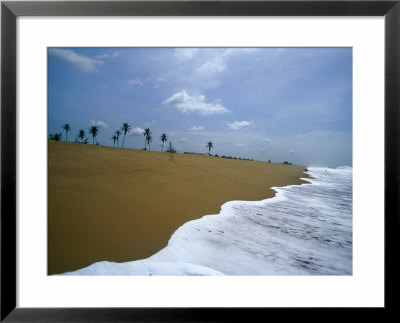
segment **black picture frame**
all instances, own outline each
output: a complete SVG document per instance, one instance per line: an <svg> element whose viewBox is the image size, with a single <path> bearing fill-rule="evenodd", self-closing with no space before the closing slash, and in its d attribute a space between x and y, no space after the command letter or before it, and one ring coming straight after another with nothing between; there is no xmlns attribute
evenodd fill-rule
<svg viewBox="0 0 400 323"><path fill-rule="evenodd" d="M16 234L16 165L17 161L16 140L17 129L16 122L16 20L18 16L384 16L385 24L385 200L385 308L375 308L373 312L368 311L368 316L386 314L396 310L399 281L396 262L399 252L399 231L400 226L399 211L399 162L400 57L400 0L358 1L339 1L325 0L303 1L282 1L265 0L261 1L87 1L69 2L45 1L41 2L31 1L2 1L1 6L1 287L1 313L0 320L6 322L87 322L91 321L110 322L160 322L241 321L241 315L257 320L258 315L265 315L265 309L247 308L92 308L16 308L17 293ZM335 315L331 308L326 308L330 315ZM281 313L282 308L269 309ZM294 309L300 313L304 313L304 309Z"/></svg>

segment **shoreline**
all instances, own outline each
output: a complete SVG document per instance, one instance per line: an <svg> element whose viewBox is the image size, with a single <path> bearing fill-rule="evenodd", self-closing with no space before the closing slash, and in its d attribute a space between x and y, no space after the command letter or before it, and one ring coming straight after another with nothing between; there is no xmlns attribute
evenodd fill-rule
<svg viewBox="0 0 400 323"><path fill-rule="evenodd" d="M276 196L276 191L272 188L306 183L305 167L243 160L231 160L195 154L172 154L164 152L146 151L49 141L48 150L49 165L48 190L49 194L48 231L48 274L56 274L78 270L99 261L126 262L148 258L165 247L174 232L186 222L212 214L218 214L224 203L237 200L254 201L267 199Z"/></svg>
<svg viewBox="0 0 400 323"><path fill-rule="evenodd" d="M64 273L64 275L98 275L175 276L265 275L351 275L352 240L347 227L351 211L342 205L338 214L332 218L332 212L337 211L337 204L329 202L331 194L326 193L336 191L340 187L346 191L345 181L336 182L337 187L333 188L317 175L314 180L298 185L275 187L276 193L274 197L258 201L230 201L223 204L218 214L205 215L200 218L186 222L173 233L167 246L148 258L120 263L101 261L75 271ZM322 192L320 203L325 206L321 209L315 210L306 203L307 198L315 199ZM311 167L308 172L322 172L320 168ZM335 265L338 256L342 260Z"/></svg>

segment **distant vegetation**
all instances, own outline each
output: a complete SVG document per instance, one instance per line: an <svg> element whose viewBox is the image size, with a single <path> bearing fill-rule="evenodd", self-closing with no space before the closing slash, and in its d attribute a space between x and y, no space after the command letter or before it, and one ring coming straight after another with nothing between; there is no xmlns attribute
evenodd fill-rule
<svg viewBox="0 0 400 323"><path fill-rule="evenodd" d="M228 156L223 155L219 158L235 159L241 160L245 160L254 161L253 159L243 158L242 158L238 157L240 158Z"/></svg>
<svg viewBox="0 0 400 323"><path fill-rule="evenodd" d="M61 133L57 133L55 134L51 134L49 135L49 139L52 140L58 141L62 138L61 137L62 134Z"/></svg>
<svg viewBox="0 0 400 323"><path fill-rule="evenodd" d="M131 130L131 126L126 122L122 124L121 129L116 131L115 132L111 139L113 142L114 147L119 147L119 138L123 133L123 138L121 148L125 147L124 146L125 138L127 133ZM218 154L212 155L211 150L215 147L212 141L207 142L206 147L208 149L208 153L184 152L184 154L194 154L207 155L212 157L230 159L241 160L254 161L254 159L245 158L228 156L224 155L220 156ZM143 132L145 140L145 146L140 150L150 150L150 144L152 141L152 133L150 128L145 128ZM76 143L87 144L89 143L89 139L88 139L84 130L80 129L76 137L75 141ZM97 137L99 130L98 126L93 125L89 127L89 133L92 137L92 143L99 146L99 142L97 142ZM49 134L49 140L60 141L63 133L59 132L61 133ZM162 144L161 148L161 152L164 151L164 146L168 139L168 137L164 132L160 136L160 140ZM165 151L169 153L177 153L176 149L173 145L171 141L169 141L169 144ZM66 138L67 142L67 136L71 129L70 123L66 123L61 127L65 132ZM287 161L283 161L282 164L287 165L292 165L292 163ZM271 159L266 162L271 163Z"/></svg>
<svg viewBox="0 0 400 323"><path fill-rule="evenodd" d="M176 153L176 149L173 147L171 142L169 142L169 145L166 151L167 152L172 153Z"/></svg>

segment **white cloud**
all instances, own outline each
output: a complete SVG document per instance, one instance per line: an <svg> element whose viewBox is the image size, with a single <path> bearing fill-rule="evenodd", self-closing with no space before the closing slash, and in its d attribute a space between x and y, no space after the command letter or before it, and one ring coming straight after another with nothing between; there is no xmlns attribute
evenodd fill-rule
<svg viewBox="0 0 400 323"><path fill-rule="evenodd" d="M229 128L230 129L234 130L238 130L251 127L253 124L253 122L251 121L235 121L231 123L227 122L226 122Z"/></svg>
<svg viewBox="0 0 400 323"><path fill-rule="evenodd" d="M144 129L143 129L139 127L134 127L136 128L131 129L129 133L129 135L143 135Z"/></svg>
<svg viewBox="0 0 400 323"><path fill-rule="evenodd" d="M141 81L139 77L135 78L137 79L132 79L127 82L132 86L138 85L142 86L144 85L142 81Z"/></svg>
<svg viewBox="0 0 400 323"><path fill-rule="evenodd" d="M110 58L114 58L119 56L119 51L114 51L114 53L110 55L108 54L101 54L96 56L96 59Z"/></svg>
<svg viewBox="0 0 400 323"><path fill-rule="evenodd" d="M187 143L191 142L187 139L183 138L179 140L179 143Z"/></svg>
<svg viewBox="0 0 400 323"><path fill-rule="evenodd" d="M90 120L91 125L92 125L102 128L108 128L109 126L109 125L102 121L100 121Z"/></svg>
<svg viewBox="0 0 400 323"><path fill-rule="evenodd" d="M220 55L222 56L216 56L212 59L203 64L198 70L199 72L211 74L224 71L226 67L224 56Z"/></svg>
<svg viewBox="0 0 400 323"><path fill-rule="evenodd" d="M271 144L274 142L269 138L265 138L264 140L269 143Z"/></svg>
<svg viewBox="0 0 400 323"><path fill-rule="evenodd" d="M101 54L99 55L98 55L94 58L98 59L109 58L109 55L107 54Z"/></svg>
<svg viewBox="0 0 400 323"><path fill-rule="evenodd" d="M292 154L295 154L295 151L292 150L288 153Z"/></svg>
<svg viewBox="0 0 400 323"><path fill-rule="evenodd" d="M73 65L83 72L92 73L98 70L100 66L104 64L102 60L90 58L90 57L78 54L70 49L54 48L49 49L49 53Z"/></svg>
<svg viewBox="0 0 400 323"><path fill-rule="evenodd" d="M212 74L221 72L226 69L226 59L232 55L241 54L245 54L252 53L258 50L257 48L230 48L219 52L212 57L206 62L197 69L200 72L208 74Z"/></svg>
<svg viewBox="0 0 400 323"><path fill-rule="evenodd" d="M198 53L198 49L196 48L178 48L176 49L175 50L175 55L179 60L184 62L190 60Z"/></svg>
<svg viewBox="0 0 400 323"><path fill-rule="evenodd" d="M192 126L187 130L196 131L204 130L204 127L202 126Z"/></svg>
<svg viewBox="0 0 400 323"><path fill-rule="evenodd" d="M201 115L208 115L221 114L229 112L229 111L226 107L219 103L212 103L206 102L206 98L202 95L196 96L190 96L184 89L183 91L176 93L172 96L161 103L166 104L172 106L176 108L183 113L197 113Z"/></svg>
<svg viewBox="0 0 400 323"><path fill-rule="evenodd" d="M233 145L236 147L245 147L245 145L240 143L237 143Z"/></svg>

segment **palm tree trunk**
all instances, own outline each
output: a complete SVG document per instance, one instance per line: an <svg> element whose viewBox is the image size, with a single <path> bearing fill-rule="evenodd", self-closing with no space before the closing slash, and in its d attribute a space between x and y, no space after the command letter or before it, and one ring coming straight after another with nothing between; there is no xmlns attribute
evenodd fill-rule
<svg viewBox="0 0 400 323"><path fill-rule="evenodd" d="M125 136L125 133L124 135L122 144L122 148L123 148Z"/></svg>

